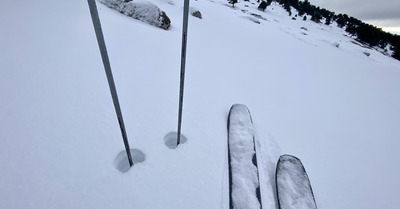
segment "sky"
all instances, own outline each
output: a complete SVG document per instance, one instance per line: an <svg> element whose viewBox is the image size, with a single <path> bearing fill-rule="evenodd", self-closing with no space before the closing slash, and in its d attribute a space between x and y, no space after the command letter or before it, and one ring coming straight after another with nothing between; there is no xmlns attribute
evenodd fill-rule
<svg viewBox="0 0 400 209"><path fill-rule="evenodd" d="M336 13L340 13L347 14L363 21L381 28L385 31L398 34L400 35L400 0L384 0L380 1L372 0L308 0L313 4L320 7L325 8Z"/></svg>

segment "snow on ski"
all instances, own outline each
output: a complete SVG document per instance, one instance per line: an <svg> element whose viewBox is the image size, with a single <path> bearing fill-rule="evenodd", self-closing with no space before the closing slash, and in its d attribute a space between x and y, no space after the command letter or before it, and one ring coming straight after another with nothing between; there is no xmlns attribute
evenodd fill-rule
<svg viewBox="0 0 400 209"><path fill-rule="evenodd" d="M229 187L230 193L229 197L231 209L258 209L262 208L261 204L260 195L259 179L258 172L255 148L252 119L247 106L240 104L234 104L230 110L228 120L228 151L229 173Z"/></svg>
<svg viewBox="0 0 400 209"><path fill-rule="evenodd" d="M297 157L289 155L282 155L279 159L277 166L276 173L276 185L278 200L278 204L280 209L317 209L316 203L308 176L301 162Z"/></svg>

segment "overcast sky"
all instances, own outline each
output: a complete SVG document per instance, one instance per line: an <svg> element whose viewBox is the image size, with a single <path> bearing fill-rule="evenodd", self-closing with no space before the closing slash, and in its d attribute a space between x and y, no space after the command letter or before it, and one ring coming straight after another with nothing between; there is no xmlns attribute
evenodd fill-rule
<svg viewBox="0 0 400 209"><path fill-rule="evenodd" d="M374 25L387 31L394 33L400 34L400 0L339 0L308 0L313 4L322 8L325 8L337 14L342 13L347 14L363 21Z"/></svg>

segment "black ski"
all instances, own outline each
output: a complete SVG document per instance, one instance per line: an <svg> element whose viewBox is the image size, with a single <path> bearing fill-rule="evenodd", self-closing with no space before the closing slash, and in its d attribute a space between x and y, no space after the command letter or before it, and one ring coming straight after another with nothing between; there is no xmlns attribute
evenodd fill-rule
<svg viewBox="0 0 400 209"><path fill-rule="evenodd" d="M262 209L257 163L254 134L253 129L254 129L251 116L247 106L240 104L236 104L231 107L228 118L228 144L229 192L230 209Z"/></svg>
<svg viewBox="0 0 400 209"><path fill-rule="evenodd" d="M278 203L280 209L317 209L314 196L308 176L304 167L301 162L297 157L289 155L282 155L279 159L277 164L276 173L276 187L277 191Z"/></svg>

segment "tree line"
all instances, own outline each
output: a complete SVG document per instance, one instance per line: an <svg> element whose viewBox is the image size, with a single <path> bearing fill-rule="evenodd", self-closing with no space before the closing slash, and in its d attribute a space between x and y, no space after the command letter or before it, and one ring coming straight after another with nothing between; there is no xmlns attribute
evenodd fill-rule
<svg viewBox="0 0 400 209"><path fill-rule="evenodd" d="M355 37L358 41L371 47L379 47L383 49L389 46L394 52L392 56L400 61L400 36L389 33L382 30L382 29L372 25L365 23L358 19L349 16L345 14L336 14L326 9L318 7L313 5L307 0L303 1L295 0L275 0L280 4L287 10L290 16L292 15L291 7L297 10L300 17L306 14L311 16L311 20L317 23L321 23L324 18L326 26L336 22L337 26L341 28L345 28L346 32ZM306 19L306 16L303 17Z"/></svg>
<svg viewBox="0 0 400 209"><path fill-rule="evenodd" d="M383 31L382 29L372 25L365 23L358 19L351 17L346 14L335 14L335 13L323 8L321 8L311 4L308 0L301 1L297 0L273 0L279 3L292 17L292 7L298 12L297 16L303 17L303 20L307 20L307 16L305 14L311 16L311 20L317 23L322 23L328 25L330 25L336 22L337 26L341 28L345 28L345 31L349 33L353 37L360 42L371 47L379 47L385 50L389 47L394 53L392 55L395 59L400 60L400 36ZM263 1L260 4L259 9L264 10L271 4L272 0L268 0L267 2ZM233 4L237 2L237 0L228 0Z"/></svg>

